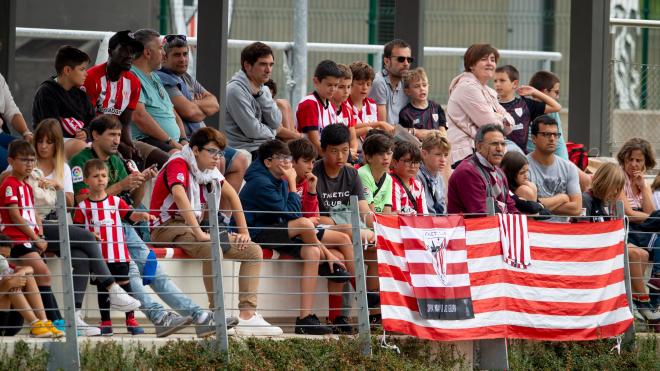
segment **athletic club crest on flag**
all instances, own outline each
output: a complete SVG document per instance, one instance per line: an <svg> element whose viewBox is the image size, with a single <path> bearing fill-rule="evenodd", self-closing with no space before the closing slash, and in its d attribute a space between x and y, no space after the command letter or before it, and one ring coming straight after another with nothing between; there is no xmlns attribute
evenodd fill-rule
<svg viewBox="0 0 660 371"><path fill-rule="evenodd" d="M416 301L416 310L420 319L427 320L461 320L475 317L473 312L467 261L467 253L465 241L465 230L462 216L437 217L425 216L378 216L375 228L378 236L379 252L379 271L382 283L385 267L381 261L381 256L396 259L397 268L387 267L398 272L390 272L397 277L401 275L409 277L411 295ZM381 282L381 295L383 286Z"/></svg>
<svg viewBox="0 0 660 371"><path fill-rule="evenodd" d="M446 234L441 231L432 230L424 232L424 241L426 248L433 256L433 265L435 272L444 284L447 284L447 260L445 259L446 255L447 243Z"/></svg>

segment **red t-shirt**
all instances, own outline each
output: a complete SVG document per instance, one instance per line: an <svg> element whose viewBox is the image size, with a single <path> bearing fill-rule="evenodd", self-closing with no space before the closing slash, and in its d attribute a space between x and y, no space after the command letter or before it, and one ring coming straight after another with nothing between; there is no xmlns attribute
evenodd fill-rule
<svg viewBox="0 0 660 371"><path fill-rule="evenodd" d="M131 71L122 71L118 80L113 82L109 80L106 74L107 62L94 66L87 71L88 74L83 87L95 109L98 114L111 114L119 116L127 109L135 110L141 91L141 84L138 78Z"/></svg>
<svg viewBox="0 0 660 371"><path fill-rule="evenodd" d="M171 192L173 185L180 184L187 190L192 186L200 187L200 196L204 202L201 185L191 183L188 165L183 158L178 158L171 161L161 170L156 179L151 197L150 208L150 214L155 216L158 219L150 222L151 228L155 227L179 215L178 208Z"/></svg>
<svg viewBox="0 0 660 371"><path fill-rule="evenodd" d="M304 133L311 131L317 131L321 132L325 127L339 122L334 105L329 100L326 105L323 104L321 99L315 91L301 100L297 107L296 114L297 128L299 132Z"/></svg>
<svg viewBox="0 0 660 371"><path fill-rule="evenodd" d="M19 208L21 215L25 221L34 231L38 236L39 232L34 205L34 195L32 187L26 182L18 180L15 176L7 176L0 186L1 193L0 196L0 222L0 231L17 243L23 242L28 246L32 245L28 242L32 239L23 233L17 226L7 224L16 224L11 219L7 207L14 204Z"/></svg>
<svg viewBox="0 0 660 371"><path fill-rule="evenodd" d="M73 222L76 224L82 224L84 228L98 235L101 240L101 248L104 259L109 263L126 262L130 261L128 250L125 240L123 229L122 220L128 218L132 212L129 205L123 200L116 196L109 196L102 200L94 201L89 199L82 201L78 206L74 213Z"/></svg>

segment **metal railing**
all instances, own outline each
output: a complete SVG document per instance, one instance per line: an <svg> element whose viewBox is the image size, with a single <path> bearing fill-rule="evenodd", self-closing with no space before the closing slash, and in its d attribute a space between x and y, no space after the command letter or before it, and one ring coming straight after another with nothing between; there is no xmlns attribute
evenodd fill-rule
<svg viewBox="0 0 660 371"><path fill-rule="evenodd" d="M72 262L78 258L71 257L71 244L82 241L71 241L68 230L71 225L67 220L67 211L64 194L60 190L56 206L59 236L61 272L57 277L62 279L63 289L57 294L62 294L63 298L60 308L64 314L67 327L65 342L55 341L48 345L51 355L50 366L55 368L76 369L80 366L75 315L76 309L74 295L79 292L74 291L73 280L76 276L72 271ZM218 208L215 197L208 197L209 220L208 229L211 237L212 265L214 303L210 309L214 312L215 324L215 335L214 346L228 357L228 345L226 314L240 308L228 306L225 300L225 295L233 295L241 293L223 288L223 278L236 279L235 275L223 271L222 242L220 238L221 228L218 218ZM368 303L367 278L379 277L377 272L366 272L365 263L375 262L364 257L365 249L361 238L352 238L355 268L354 277L356 282L354 290L357 297L357 304L353 309L357 310L357 325L362 354L371 355L371 336L372 326L369 320L369 311L376 308L370 308ZM479 366L494 365L506 366L506 344L504 339L475 341L475 353L481 362ZM361 219L356 196L352 196L350 208L350 226L353 236L359 236L361 229ZM635 311L633 304L632 292L627 243L624 243L624 270L627 296L631 311ZM287 272L283 274L259 275L263 279L299 279L307 277ZM294 297L302 295L303 291L261 293L258 295L285 295ZM179 245L186 244L181 242L151 242L152 247ZM623 205L619 201L614 218L624 218ZM487 213L478 215L494 215L494 205L491 198L487 203ZM174 277L201 277L200 273L171 276ZM284 263L278 260L260 259L260 263ZM209 259L187 258L183 260L198 263ZM288 311L297 311L301 309L298 305L288 305ZM182 294L205 294L208 292L192 292L188 290ZM330 292L316 291L313 295L326 295ZM350 309L354 306L350 302L341 309ZM297 263L306 261L297 259L286 262ZM272 244L265 243L262 247L270 249ZM315 307L311 310L326 310L331 309ZM633 335L634 327L628 333L629 338ZM185 309L172 307L175 312ZM268 311L269 307L265 305L261 310ZM168 294L161 292L156 292L152 295ZM188 228L188 226L174 227L169 228ZM292 325L274 324L283 327ZM50 261L57 258L43 258ZM644 277L632 277L632 279L639 279ZM653 263L648 262L646 268ZM345 295L350 292L340 292ZM232 210L221 210L225 212Z"/></svg>
<svg viewBox="0 0 660 371"><path fill-rule="evenodd" d="M108 56L107 52L109 39L114 32L17 27L16 32L16 37L47 39L90 40L100 41L95 64L106 62ZM373 54L373 67L375 71L381 71L382 65L383 45L335 43L306 42L303 53L324 52L362 54ZM294 106L298 101L292 92L295 86L305 81L307 72L308 71L294 68L295 62L294 57L295 41L265 41L261 40L273 49L284 53L282 67L286 80L286 87L290 94L289 98ZM562 60L562 54L558 52L501 49L499 53L501 58L508 58L522 60L542 61L542 68L550 71L552 62L556 62ZM425 46L423 55L431 57L462 57L467 48L461 47L447 47ZM246 40L228 39L227 44L228 48L241 49L257 40ZM189 37L188 42L192 47L192 59L196 58L196 46L198 41L196 37ZM188 72L195 77L195 64L191 62ZM295 94L301 94L300 99L305 94L304 89Z"/></svg>

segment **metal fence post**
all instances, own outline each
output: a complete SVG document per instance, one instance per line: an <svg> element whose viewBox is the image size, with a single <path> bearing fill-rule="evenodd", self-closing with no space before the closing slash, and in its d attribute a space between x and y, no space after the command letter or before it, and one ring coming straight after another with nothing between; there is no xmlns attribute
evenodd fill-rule
<svg viewBox="0 0 660 371"><path fill-rule="evenodd" d="M308 0L294 0L294 23L293 27L294 31L293 52L293 73L295 82L290 102L292 106L296 106L301 99L307 94L307 63L308 16Z"/></svg>
<svg viewBox="0 0 660 371"><path fill-rule="evenodd" d="M509 369L507 344L505 339L487 339L474 341L474 358L475 366L481 369L500 370L504 370ZM495 199L489 196L486 200L486 213L490 216L495 215Z"/></svg>
<svg viewBox="0 0 660 371"><path fill-rule="evenodd" d="M228 363L229 360L227 328L225 310L223 282L222 263L222 252L220 242L220 233L218 215L218 207L215 193L211 193L208 198L209 218L212 256L213 277L214 287L214 316L216 328L216 346L220 351L224 352Z"/></svg>
<svg viewBox="0 0 660 371"><path fill-rule="evenodd" d="M625 212L623 203L620 199L616 204L615 214L617 219L624 221L624 247L623 251L624 259L624 273L626 294L630 311L633 312L632 292L631 281L631 275L629 267L628 245L627 242L628 237L627 222L625 218ZM630 327L624 332L624 343L631 344L635 341L635 331L634 320Z"/></svg>
<svg viewBox="0 0 660 371"><path fill-rule="evenodd" d="M62 276L63 297L62 308L64 312L64 318L67 324L65 342L51 342L48 347L49 353L48 370L56 370L60 369L69 370L80 370L80 362L77 338L77 328L75 320L75 304L72 271L72 266L67 216L65 192L61 190L57 192L56 212L58 220L60 253Z"/></svg>
<svg viewBox="0 0 660 371"><path fill-rule="evenodd" d="M367 295L366 278L367 280L360 230L360 216L357 196L353 195L350 199L351 221L351 225L353 240L355 267L355 279L356 285L355 289L358 301L358 324L361 353L368 356L372 355L368 304Z"/></svg>

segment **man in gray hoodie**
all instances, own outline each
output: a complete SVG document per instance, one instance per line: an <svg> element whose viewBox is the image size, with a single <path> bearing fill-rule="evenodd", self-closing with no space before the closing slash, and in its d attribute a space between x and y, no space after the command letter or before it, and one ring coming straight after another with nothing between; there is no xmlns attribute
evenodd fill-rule
<svg viewBox="0 0 660 371"><path fill-rule="evenodd" d="M226 89L226 117L225 124L222 130L225 134L229 145L234 148L248 150L255 158L258 147L263 143L278 136L288 139L297 138L299 134L281 126L282 115L268 88L263 84L270 79L274 62L274 55L272 49L266 44L259 42L255 42L244 48L241 53L241 68L228 83Z"/></svg>

